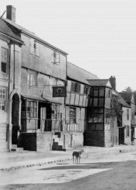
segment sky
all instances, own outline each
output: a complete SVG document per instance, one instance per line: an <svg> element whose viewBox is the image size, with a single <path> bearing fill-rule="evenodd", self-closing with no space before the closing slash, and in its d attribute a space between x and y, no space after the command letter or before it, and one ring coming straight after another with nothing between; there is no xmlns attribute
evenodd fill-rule
<svg viewBox="0 0 136 190"><path fill-rule="evenodd" d="M7 5L13 5L16 9L16 23L37 34L41 38L55 46L67 52L69 61L85 69L90 72L96 74L100 78L108 78L111 76L116 76L116 82L117 90L121 91L125 89L129 86L134 90L136 90L136 0L0 0L0 16L5 10Z"/></svg>

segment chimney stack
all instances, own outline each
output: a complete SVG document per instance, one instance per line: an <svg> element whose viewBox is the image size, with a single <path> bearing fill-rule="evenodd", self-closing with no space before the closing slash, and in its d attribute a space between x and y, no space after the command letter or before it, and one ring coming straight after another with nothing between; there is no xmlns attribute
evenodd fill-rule
<svg viewBox="0 0 136 190"><path fill-rule="evenodd" d="M11 5L8 5L6 8L6 18L14 22L16 21L16 8Z"/></svg>
<svg viewBox="0 0 136 190"><path fill-rule="evenodd" d="M116 80L115 76L111 76L109 80L110 80L111 85L114 90L116 90Z"/></svg>

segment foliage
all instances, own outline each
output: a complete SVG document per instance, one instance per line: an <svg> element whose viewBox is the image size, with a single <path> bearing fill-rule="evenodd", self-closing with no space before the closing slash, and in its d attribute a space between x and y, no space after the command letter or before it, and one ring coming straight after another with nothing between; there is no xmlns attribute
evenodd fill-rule
<svg viewBox="0 0 136 190"><path fill-rule="evenodd" d="M132 103L131 102L131 99L133 92L131 88L129 87L128 87L120 93L121 95L128 104ZM136 96L136 93L135 94Z"/></svg>

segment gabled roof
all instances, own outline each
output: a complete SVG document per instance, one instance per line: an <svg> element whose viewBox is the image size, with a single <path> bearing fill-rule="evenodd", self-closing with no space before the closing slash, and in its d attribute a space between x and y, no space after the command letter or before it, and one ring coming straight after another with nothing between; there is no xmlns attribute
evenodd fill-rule
<svg viewBox="0 0 136 190"><path fill-rule="evenodd" d="M118 101L123 107L127 107L129 108L132 107L128 104L127 103L121 96L120 94L118 97Z"/></svg>
<svg viewBox="0 0 136 190"><path fill-rule="evenodd" d="M14 29L16 28L10 27L9 26L4 20L0 18L0 34L1 32L4 36L5 35L13 40L20 42L18 43L23 43L21 39L20 33L16 30Z"/></svg>
<svg viewBox="0 0 136 190"><path fill-rule="evenodd" d="M47 46L60 52L65 55L69 54L64 51L54 46L40 38L34 33L17 24L8 19L3 19L6 23L19 30L23 33L35 39L41 43L45 44Z"/></svg>
<svg viewBox="0 0 136 190"><path fill-rule="evenodd" d="M67 74L68 78L72 79L76 81L78 81L82 83L90 85L89 84L88 79L94 79L98 78L95 74L91 74L93 73L87 71L80 67L69 62L67 64Z"/></svg>
<svg viewBox="0 0 136 190"><path fill-rule="evenodd" d="M99 86L108 87L112 88L110 83L109 79L90 79L92 80L88 79L88 81L91 87L92 86Z"/></svg>
<svg viewBox="0 0 136 190"><path fill-rule="evenodd" d="M119 104L120 104L124 107L130 108L131 107L124 99L121 95L120 93L115 90L112 90L112 94L118 97L118 100Z"/></svg>

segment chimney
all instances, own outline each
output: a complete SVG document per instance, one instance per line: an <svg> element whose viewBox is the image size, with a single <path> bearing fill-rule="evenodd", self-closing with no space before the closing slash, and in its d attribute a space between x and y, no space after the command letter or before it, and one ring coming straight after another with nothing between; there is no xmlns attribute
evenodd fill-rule
<svg viewBox="0 0 136 190"><path fill-rule="evenodd" d="M110 80L111 85L114 90L116 90L116 78L113 76L111 76L109 80Z"/></svg>
<svg viewBox="0 0 136 190"><path fill-rule="evenodd" d="M11 5L8 5L6 8L6 18L14 22L16 21L16 8Z"/></svg>

